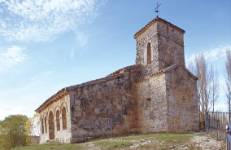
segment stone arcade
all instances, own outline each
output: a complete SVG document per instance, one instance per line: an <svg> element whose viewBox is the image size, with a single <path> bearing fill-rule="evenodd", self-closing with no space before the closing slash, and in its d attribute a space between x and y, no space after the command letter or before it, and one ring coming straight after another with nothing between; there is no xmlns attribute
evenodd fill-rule
<svg viewBox="0 0 231 150"><path fill-rule="evenodd" d="M184 30L176 26L161 18L156 17L134 35L137 46L136 64L121 69L103 78L81 84L68 87L62 89L45 101L36 111L40 115L41 127L40 143L45 143L48 141L56 141L66 143L82 142L92 138L121 135L125 134L134 133L165 132L178 132L197 131L199 127L198 110L198 101L196 85L198 79L188 71L185 66L184 53Z"/></svg>

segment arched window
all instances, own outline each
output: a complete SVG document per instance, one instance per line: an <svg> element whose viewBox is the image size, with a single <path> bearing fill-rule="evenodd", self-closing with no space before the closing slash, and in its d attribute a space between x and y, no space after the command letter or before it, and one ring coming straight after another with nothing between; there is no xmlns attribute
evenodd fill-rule
<svg viewBox="0 0 231 150"><path fill-rule="evenodd" d="M148 43L147 48L147 64L150 64L152 60L151 59L151 54L152 56L151 51L151 43Z"/></svg>
<svg viewBox="0 0 231 150"><path fill-rule="evenodd" d="M60 114L58 109L56 112L56 125L57 131L60 131L60 118L59 120Z"/></svg>
<svg viewBox="0 0 231 150"><path fill-rule="evenodd" d="M44 121L45 127L45 133L47 133L47 118L46 116Z"/></svg>
<svg viewBox="0 0 231 150"><path fill-rule="evenodd" d="M62 119L63 129L67 129L67 123L66 110L64 106L62 109Z"/></svg>
<svg viewBox="0 0 231 150"><path fill-rule="evenodd" d="M43 135L44 133L44 122L42 118L41 120L41 131Z"/></svg>
<svg viewBox="0 0 231 150"><path fill-rule="evenodd" d="M54 117L52 110L49 114L48 122L49 126L49 139L54 139L55 137L55 130Z"/></svg>

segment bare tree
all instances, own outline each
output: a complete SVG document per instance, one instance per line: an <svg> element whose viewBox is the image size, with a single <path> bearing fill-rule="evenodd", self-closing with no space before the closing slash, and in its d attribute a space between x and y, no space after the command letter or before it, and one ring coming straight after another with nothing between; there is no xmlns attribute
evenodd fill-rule
<svg viewBox="0 0 231 150"><path fill-rule="evenodd" d="M214 66L211 65L209 74L210 80L209 78L210 82L210 88L209 86L211 93L210 92L211 96L210 99L212 110L213 115L214 113L215 108L214 110L215 107L215 104L218 98L219 94L219 87L218 76L217 72L214 67Z"/></svg>
<svg viewBox="0 0 231 150"><path fill-rule="evenodd" d="M198 78L198 85L197 83L198 89L198 94L200 101L199 100L200 107L200 111L204 114L208 112L209 108L209 99L211 91L210 90L209 86L210 76L208 70L207 64L205 59L203 55L201 54L195 58L196 70L196 74Z"/></svg>
<svg viewBox="0 0 231 150"><path fill-rule="evenodd" d="M203 54L201 54L195 57L195 62L191 64L188 66L193 73L198 77L197 88L199 100L200 120L200 124L201 128L204 128L206 124L205 125L206 114L212 109L213 114L215 110L215 104L218 98L219 94L219 88L218 75L216 70L214 66L210 65L209 67Z"/></svg>
<svg viewBox="0 0 231 150"><path fill-rule="evenodd" d="M204 130L207 124L208 126L208 122L206 122L206 117L212 105L212 107L214 112L215 102L218 96L218 90L217 92L218 86L218 84L216 75L215 70L213 66L210 67L210 69L209 71L208 65L203 54L201 54L195 58L195 74L197 75L198 79L197 87L199 99L200 120L200 127Z"/></svg>
<svg viewBox="0 0 231 150"><path fill-rule="evenodd" d="M226 55L226 71L227 75L226 84L227 89L226 93L228 106L229 116L229 123L231 120L231 114L230 116L231 110L231 50L227 50Z"/></svg>

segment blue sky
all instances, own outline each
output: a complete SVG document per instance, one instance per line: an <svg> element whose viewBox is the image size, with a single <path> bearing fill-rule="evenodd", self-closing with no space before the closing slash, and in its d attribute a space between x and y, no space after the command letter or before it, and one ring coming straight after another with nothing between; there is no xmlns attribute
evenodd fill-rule
<svg viewBox="0 0 231 150"><path fill-rule="evenodd" d="M8 115L21 113L32 116L37 107L50 96L60 89L67 86L80 83L102 77L122 67L135 63L136 46L133 37L134 33L155 17L154 9L156 1L150 0L52 0L48 1L44 0L26 0L18 1L0 0L0 120ZM192 0L160 0L161 6L159 16L169 21L186 30L185 39L185 55L188 63L196 55L200 53L204 53L207 61L215 65L220 75L219 77L221 85L220 91L221 95L216 109L220 111L225 110L224 83L224 69L225 49L231 49L231 0L219 0L208 1Z"/></svg>

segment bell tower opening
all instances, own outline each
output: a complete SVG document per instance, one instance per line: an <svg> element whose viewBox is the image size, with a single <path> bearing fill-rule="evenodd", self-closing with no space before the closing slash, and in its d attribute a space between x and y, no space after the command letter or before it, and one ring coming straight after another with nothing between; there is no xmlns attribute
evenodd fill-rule
<svg viewBox="0 0 231 150"><path fill-rule="evenodd" d="M185 66L184 53L184 35L185 31L184 30L169 22L159 17L157 17L151 21L136 33L134 37L135 37L136 41L136 52L137 50L136 59L136 64L140 64L144 66L148 65L154 72L165 68L175 64L178 65Z"/></svg>
<svg viewBox="0 0 231 150"><path fill-rule="evenodd" d="M148 43L147 46L147 64L151 64L152 60L151 55L152 57L151 50L151 43Z"/></svg>

